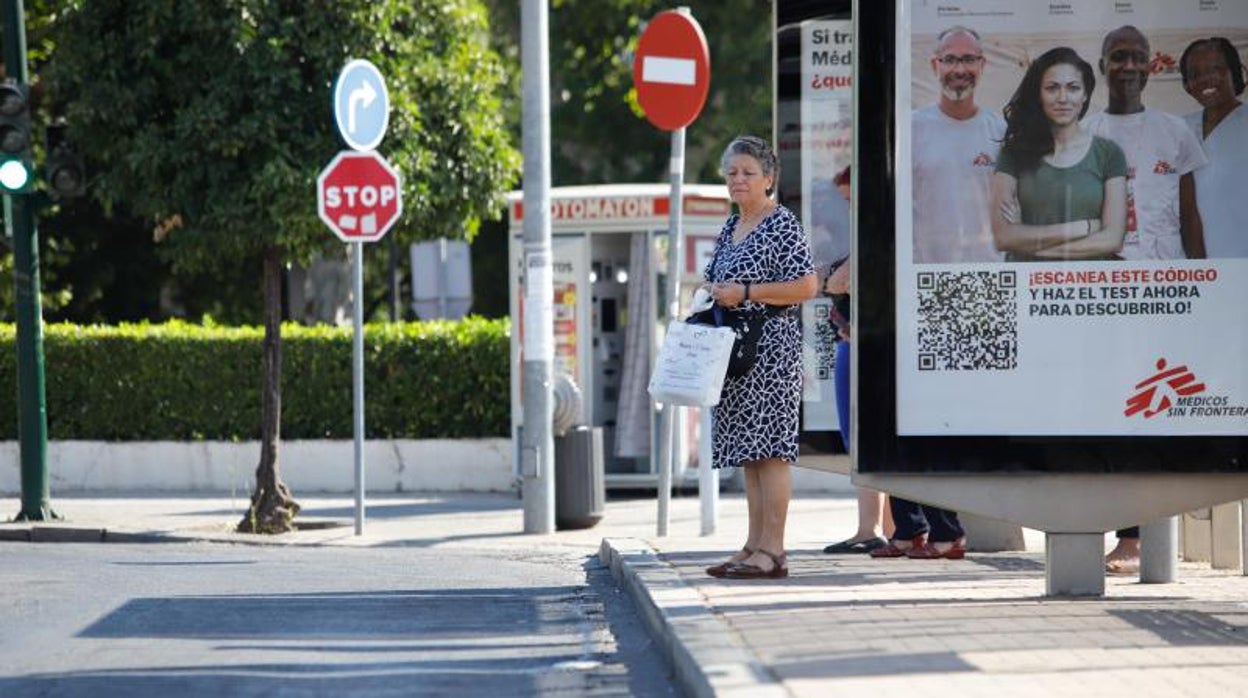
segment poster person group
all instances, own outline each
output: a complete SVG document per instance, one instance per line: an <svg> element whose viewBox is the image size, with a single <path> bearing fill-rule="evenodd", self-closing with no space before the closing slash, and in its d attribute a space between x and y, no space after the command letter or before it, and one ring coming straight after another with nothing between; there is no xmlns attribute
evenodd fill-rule
<svg viewBox="0 0 1248 698"><path fill-rule="evenodd" d="M1196 137L1202 129L1202 104L1186 89L1178 65L1183 52L1196 40L1224 36L1241 63L1248 48L1248 3L1237 0L1012 0L898 0L897 327L897 428L901 436L1004 435L1100 436L1247 435L1248 423L1248 255L1220 252L1212 228L1236 218L1248 200L1248 109L1240 107L1207 136ZM955 227L948 211L917 211L925 165L949 140L931 135L932 109L945 98L966 99L968 86L977 108L999 118L1032 65L1053 48L1068 47L1090 65L1095 81L1080 128L1100 134L1111 85L1102 65L1102 50L1111 36L1142 36L1147 43L1147 74L1136 77L1144 109L1174 116L1168 124L1187 125L1200 150L1197 156L1154 157L1162 151L1183 152L1181 132L1129 123L1101 146L1103 198L1127 197L1120 234L1126 243L1136 234L1138 247L1083 257L1000 252L1005 235L988 230L989 251L931 257L930 250L949 250L942 237L965 239L968 214ZM1000 139L985 138L964 164L985 176L945 177L938 193L966 209L985 205L984 220L998 215L1016 225L1001 230L1029 232L1028 216L1062 228L1069 240L1103 230L1114 216L1061 219L1085 193L1063 179L1069 170L1088 166L1087 156L1053 161L1049 174L1067 200L1028 202L1018 174L1012 200L990 190L1002 182ZM1180 202L1155 183L1190 171L1195 182L1201 166L1220 173L1209 188L1241 186L1242 196L1196 197L1210 239L1208 259L1187 258L1188 241L1157 238L1178 225ZM954 26L977 33L981 61L962 43L938 56L938 36ZM1039 101L1051 125L1064 108ZM967 67L978 69L973 79L941 76ZM1115 145L1127 167L1113 164ZM1054 73L1059 87L1072 73ZM1082 149L1091 152L1093 139L1085 138ZM1035 209L1057 213L1045 220ZM1230 232L1248 238L1248 228Z"/></svg>

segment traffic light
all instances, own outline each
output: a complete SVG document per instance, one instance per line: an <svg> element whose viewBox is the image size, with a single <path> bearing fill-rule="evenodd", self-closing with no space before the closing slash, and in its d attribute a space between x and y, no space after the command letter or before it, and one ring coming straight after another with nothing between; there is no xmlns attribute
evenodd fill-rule
<svg viewBox="0 0 1248 698"><path fill-rule="evenodd" d="M86 181L84 159L67 136L67 127L63 122L48 126L46 133L46 175L49 192L53 198L62 200L82 197L86 190Z"/></svg>
<svg viewBox="0 0 1248 698"><path fill-rule="evenodd" d="M7 193L25 193L30 190L32 162L31 153L31 124L28 86L11 82L0 83L0 191Z"/></svg>

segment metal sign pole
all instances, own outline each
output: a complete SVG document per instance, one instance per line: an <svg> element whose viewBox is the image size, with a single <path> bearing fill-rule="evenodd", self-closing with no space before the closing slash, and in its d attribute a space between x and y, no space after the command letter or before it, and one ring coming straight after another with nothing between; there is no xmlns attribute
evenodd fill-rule
<svg viewBox="0 0 1248 698"><path fill-rule="evenodd" d="M556 530L552 384L554 351L553 326L553 286L551 248L550 189L551 183L550 152L548 6L546 0L524 0L521 8L523 95L522 105L524 286L523 313L523 428L520 461L524 533L550 534Z"/></svg>
<svg viewBox="0 0 1248 698"><path fill-rule="evenodd" d="M670 168L671 190L669 201L668 272L667 314L668 324L679 322L680 300L680 281L683 268L683 253L682 224L683 200L682 196L686 129L682 127L672 131ZM662 417L662 432L663 436L659 478L657 536L667 536L670 518L670 503L673 471L678 460L677 447L679 441L676 437L678 406L669 404L664 406Z"/></svg>
<svg viewBox="0 0 1248 698"><path fill-rule="evenodd" d="M363 535L365 515L365 491L364 440L365 436L363 259L365 243L380 240L402 215L402 182L400 176L375 150L388 129L389 98L384 79L377 67L367 60L356 59L348 62L340 72L334 88L333 104L336 125L342 138L354 152L345 151L338 154L317 179L318 215L340 239L347 243L352 262L353 300L353 353L352 362L355 502L354 507L354 534ZM391 240L391 318L397 317L397 297L393 288L396 248ZM373 192L372 202L369 195L353 196L352 191ZM373 227L360 227L360 221L374 221Z"/></svg>
<svg viewBox="0 0 1248 698"><path fill-rule="evenodd" d="M353 362L352 366L353 382L354 465L355 499L355 535L359 536L363 534L365 513L364 492L365 483L363 445L364 433L364 402L363 281L363 260L364 242L349 243L352 261L353 289Z"/></svg>

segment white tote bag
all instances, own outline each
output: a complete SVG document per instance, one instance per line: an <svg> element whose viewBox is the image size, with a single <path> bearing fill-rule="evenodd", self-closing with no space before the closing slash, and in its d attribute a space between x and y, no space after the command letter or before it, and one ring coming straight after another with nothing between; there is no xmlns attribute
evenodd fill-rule
<svg viewBox="0 0 1248 698"><path fill-rule="evenodd" d="M736 334L731 328L671 321L656 361L647 391L656 401L666 404L693 406L712 406L718 404Z"/></svg>

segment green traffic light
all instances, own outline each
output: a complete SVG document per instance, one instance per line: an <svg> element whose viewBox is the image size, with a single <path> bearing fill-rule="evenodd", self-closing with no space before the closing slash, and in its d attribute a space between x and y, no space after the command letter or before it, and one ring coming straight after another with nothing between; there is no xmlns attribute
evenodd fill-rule
<svg viewBox="0 0 1248 698"><path fill-rule="evenodd" d="M30 161L31 131L29 92L28 86L10 80L0 84L0 159L0 190L10 193L23 193L28 192L32 177L32 169Z"/></svg>
<svg viewBox="0 0 1248 698"><path fill-rule="evenodd" d="M8 160L0 164L0 187L9 192L20 192L25 190L30 181L30 171L26 164L18 160Z"/></svg>

